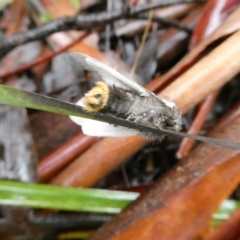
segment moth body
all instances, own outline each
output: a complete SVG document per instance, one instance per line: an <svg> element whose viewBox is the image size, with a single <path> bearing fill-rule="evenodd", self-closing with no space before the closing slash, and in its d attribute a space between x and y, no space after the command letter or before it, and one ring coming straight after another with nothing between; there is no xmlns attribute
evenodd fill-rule
<svg viewBox="0 0 240 240"><path fill-rule="evenodd" d="M168 101L160 99L156 96L152 94L148 96L142 96L137 92L132 91L123 89L119 87L114 86L109 86L103 82L97 82L95 87L86 94L82 101L85 106L85 109L90 112L99 112L107 114L112 115L132 121L152 128L163 129L169 129L177 131L181 130L181 114L178 110L175 105ZM146 133L140 133L148 138L152 139L159 139L159 136L154 137L152 134Z"/></svg>

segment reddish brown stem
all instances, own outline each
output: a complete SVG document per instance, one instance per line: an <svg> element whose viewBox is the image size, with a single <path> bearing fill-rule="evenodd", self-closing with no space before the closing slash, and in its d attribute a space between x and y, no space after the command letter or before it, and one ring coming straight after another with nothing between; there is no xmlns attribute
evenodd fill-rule
<svg viewBox="0 0 240 240"><path fill-rule="evenodd" d="M199 105L198 111L192 124L189 130L188 129L188 133L193 134L198 134L202 127L208 114L212 107L219 93L219 91L215 91L214 93L209 94L207 98ZM178 151L177 150L176 157L180 160L188 156L190 151L192 147L196 140L188 138L184 138L182 141Z"/></svg>
<svg viewBox="0 0 240 240"><path fill-rule="evenodd" d="M49 181L52 177L52 176L58 172L64 167L72 160L82 153L97 140L96 139L95 137L86 136L81 133L76 136L54 151L42 159L39 164L37 169L38 173L39 181L41 182L45 182Z"/></svg>

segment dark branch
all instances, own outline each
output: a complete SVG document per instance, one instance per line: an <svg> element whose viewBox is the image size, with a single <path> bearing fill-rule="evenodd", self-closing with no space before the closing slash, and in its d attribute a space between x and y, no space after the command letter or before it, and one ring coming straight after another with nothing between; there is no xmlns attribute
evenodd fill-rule
<svg viewBox="0 0 240 240"><path fill-rule="evenodd" d="M182 31L184 31L189 34L193 33L192 32L192 29L182 24L175 20L174 20L160 17L156 16L153 16L152 19L153 22L157 22L161 23L166 26L174 27ZM148 16L143 15L139 15L135 17L132 18L137 19L142 19L147 20L148 18Z"/></svg>
<svg viewBox="0 0 240 240"><path fill-rule="evenodd" d="M152 3L139 5L132 7L125 11L104 12L104 13L84 15L78 15L74 17L67 17L59 19L54 20L38 28L27 31L22 33L16 34L4 40L0 44L0 58L4 56L8 52L12 49L17 46L28 42L45 38L51 34L61 31L72 30L89 30L95 27L99 26L103 26L114 21L122 19L128 19L140 13L151 10L156 8L163 7L175 4L196 2L201 3L206 1L203 0L159 0Z"/></svg>

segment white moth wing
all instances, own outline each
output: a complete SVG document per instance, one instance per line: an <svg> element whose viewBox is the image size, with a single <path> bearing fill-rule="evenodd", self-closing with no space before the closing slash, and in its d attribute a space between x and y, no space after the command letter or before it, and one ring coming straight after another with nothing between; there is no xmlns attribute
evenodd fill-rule
<svg viewBox="0 0 240 240"><path fill-rule="evenodd" d="M70 116L70 119L80 126L82 126L82 130L84 134L91 136L106 137L124 137L138 135L139 131L132 129L124 128L126 127L116 126L116 127L107 123L90 119L73 116ZM81 98L76 104L84 108L85 108Z"/></svg>
<svg viewBox="0 0 240 240"><path fill-rule="evenodd" d="M95 73L99 77L99 81L103 81L111 86L116 86L124 89L133 91L137 92L143 96L148 96L152 94L152 93L148 91L136 83L128 79L118 72L110 67L92 58L87 55L79 53L70 53L70 55L74 60L78 64L82 67L87 70ZM77 124L82 126L82 130L84 134L92 136L107 137L124 137L138 135L140 131L119 126L114 126L107 123L89 119L74 116L70 116L71 120ZM86 109L85 104L84 106L83 102L81 98L76 104Z"/></svg>
<svg viewBox="0 0 240 240"><path fill-rule="evenodd" d="M83 118L76 117L74 116L70 116L71 119L76 123L82 126L82 130L84 134L91 136L104 137L125 137L137 135L140 133L131 129L126 128L119 126L115 127L107 123L102 122L94 120Z"/></svg>
<svg viewBox="0 0 240 240"><path fill-rule="evenodd" d="M152 93L148 91L144 88L142 87L138 84L130 80L112 68L92 58L87 55L79 53L70 53L70 55L75 61L77 63L85 69L89 71L96 72L99 77L99 81L103 81L108 84L108 85L113 86L113 85L127 90L131 90L140 94L143 96L148 96L152 94Z"/></svg>

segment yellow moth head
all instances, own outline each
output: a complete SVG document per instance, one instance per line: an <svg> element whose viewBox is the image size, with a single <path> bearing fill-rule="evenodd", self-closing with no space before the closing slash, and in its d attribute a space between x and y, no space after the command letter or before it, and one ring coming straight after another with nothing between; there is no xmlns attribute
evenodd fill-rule
<svg viewBox="0 0 240 240"><path fill-rule="evenodd" d="M104 108L107 104L109 97L109 87L103 82L97 82L94 88L93 88L88 92L85 95L83 102L85 106L87 111L92 112L97 112Z"/></svg>

